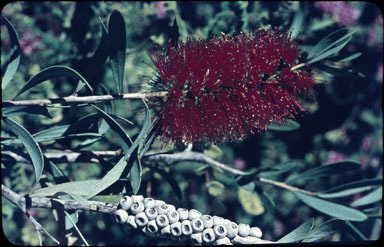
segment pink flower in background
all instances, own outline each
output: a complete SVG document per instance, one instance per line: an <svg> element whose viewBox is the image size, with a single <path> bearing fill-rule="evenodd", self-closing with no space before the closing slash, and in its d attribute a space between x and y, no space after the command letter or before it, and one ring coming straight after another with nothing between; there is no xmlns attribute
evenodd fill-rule
<svg viewBox="0 0 384 247"><path fill-rule="evenodd" d="M371 147L371 138L367 136L366 135L363 139L360 147L362 151L369 151L369 150Z"/></svg>
<svg viewBox="0 0 384 247"><path fill-rule="evenodd" d="M243 170L246 166L246 162L243 159L237 158L233 160L234 167L239 170Z"/></svg>
<svg viewBox="0 0 384 247"><path fill-rule="evenodd" d="M347 158L344 154L334 151L330 151L328 154L327 160L325 164L327 165L330 164L346 160Z"/></svg>
<svg viewBox="0 0 384 247"><path fill-rule="evenodd" d="M349 26L355 24L358 20L360 16L360 11L353 6L345 2L339 1L319 1L315 2L314 6L322 10L323 12L333 14L336 19L336 21L339 25L344 26Z"/></svg>
<svg viewBox="0 0 384 247"><path fill-rule="evenodd" d="M41 44L41 40L30 31L28 30L27 30L23 32L23 33L20 40L19 39L20 47L26 56L30 56L35 48L36 48Z"/></svg>
<svg viewBox="0 0 384 247"><path fill-rule="evenodd" d="M158 1L156 2L155 3L155 7L157 10L157 15L159 19L162 19L166 17L166 11L165 6L163 1Z"/></svg>
<svg viewBox="0 0 384 247"><path fill-rule="evenodd" d="M381 62L378 67L377 74L377 78L379 82L383 82L383 65Z"/></svg>

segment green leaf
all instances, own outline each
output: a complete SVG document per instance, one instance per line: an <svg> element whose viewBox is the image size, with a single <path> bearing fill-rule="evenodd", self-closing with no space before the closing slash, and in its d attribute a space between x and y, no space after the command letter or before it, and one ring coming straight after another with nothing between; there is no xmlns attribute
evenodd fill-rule
<svg viewBox="0 0 384 247"><path fill-rule="evenodd" d="M304 239L312 229L314 225L314 218L310 218L295 229L277 241L279 243L292 243L300 241Z"/></svg>
<svg viewBox="0 0 384 247"><path fill-rule="evenodd" d="M48 107L42 106L25 106L17 105L19 106L15 106L5 107L3 106L2 110L2 114L5 115L9 116L17 114L33 114L42 115L52 119L52 117L47 108Z"/></svg>
<svg viewBox="0 0 384 247"><path fill-rule="evenodd" d="M31 88L45 81L58 77L63 76L67 76L75 79L82 80L93 93L93 89L86 80L83 76L73 69L66 66L59 65L55 65L44 69L27 81L23 87L15 97L15 98Z"/></svg>
<svg viewBox="0 0 384 247"><path fill-rule="evenodd" d="M182 192L177 182L174 178L173 176L172 176L167 172L162 169L157 168L157 167L152 166L148 167L153 171L161 175L161 176L165 181L169 183L169 184L172 188L178 198L182 201Z"/></svg>
<svg viewBox="0 0 384 247"><path fill-rule="evenodd" d="M378 201L382 200L382 186L379 187L370 193L358 199L350 204L350 206L355 207L362 206L374 203Z"/></svg>
<svg viewBox="0 0 384 247"><path fill-rule="evenodd" d="M7 60L2 69L2 90L4 90L13 78L17 70L20 63L21 51L18 37L16 32L14 28L7 18L6 17L2 15L1 20L1 25L5 25L9 33L11 52L9 60Z"/></svg>
<svg viewBox="0 0 384 247"><path fill-rule="evenodd" d="M122 157L114 167L100 180L98 182L94 187L91 192L88 193L86 197L88 199L96 195L110 186L118 180L124 171L127 166L128 163L126 157Z"/></svg>
<svg viewBox="0 0 384 247"><path fill-rule="evenodd" d="M115 9L110 16L108 28L109 28L108 35L109 33L109 41L110 47L109 45L110 52L109 56L111 61L111 66L114 79L118 93L119 94L123 93L123 88L124 72L126 56L126 30L124 18L120 12Z"/></svg>
<svg viewBox="0 0 384 247"><path fill-rule="evenodd" d="M344 190L337 192L325 194L321 193L318 193L317 195L322 198L335 198L348 196L350 195L359 193L372 189L372 187L370 186L364 186L366 187L353 188Z"/></svg>
<svg viewBox="0 0 384 247"><path fill-rule="evenodd" d="M58 196L63 196L66 198L64 199L69 199L69 197L71 197L78 202L83 205L88 205L88 201L80 195L76 193L70 192L58 191L60 192L55 193L53 197L56 198L60 197Z"/></svg>
<svg viewBox="0 0 384 247"><path fill-rule="evenodd" d="M339 62L344 62L353 60L361 56L363 54L360 52L356 53L355 53L338 61Z"/></svg>
<svg viewBox="0 0 384 247"><path fill-rule="evenodd" d="M118 122L107 113L98 107L94 105L92 105L100 114L112 130L117 134L118 140L119 143L124 151L125 155L127 158L130 154L130 145L132 144L132 140L130 138Z"/></svg>
<svg viewBox="0 0 384 247"><path fill-rule="evenodd" d="M297 129L300 128L300 124L293 120L289 119L283 124L271 124L267 125L267 129L269 130L276 131L292 131Z"/></svg>
<svg viewBox="0 0 384 247"><path fill-rule="evenodd" d="M291 183L297 181L305 181L309 179L319 178L321 177L334 175L339 173L343 173L347 171L356 170L360 169L361 165L359 163L352 161L341 161L343 162L339 162L327 165L321 166L316 167L298 174L292 177L287 179L285 182L287 183Z"/></svg>
<svg viewBox="0 0 384 247"><path fill-rule="evenodd" d="M52 175L54 180L56 184L58 184L70 181L68 177L62 172L60 168L58 168L54 162L44 156L44 165L45 163L44 170L46 171Z"/></svg>
<svg viewBox="0 0 384 247"><path fill-rule="evenodd" d="M267 177L279 175L292 170L295 166L295 162L293 161L290 161L274 166L270 168L264 169L260 169L254 174L257 175L259 177Z"/></svg>
<svg viewBox="0 0 384 247"><path fill-rule="evenodd" d="M303 25L305 17L306 17L307 13L307 9L305 3L299 3L300 5L296 13L291 25L290 30L292 32L291 34L291 38L292 40L296 38L298 35Z"/></svg>
<svg viewBox="0 0 384 247"><path fill-rule="evenodd" d="M136 156L134 158L133 164L130 170L131 184L132 190L134 194L137 194L139 190L141 182L142 176L142 171L141 160L137 157L137 153Z"/></svg>
<svg viewBox="0 0 384 247"><path fill-rule="evenodd" d="M82 73L84 78L92 85L94 85L93 81L96 74L102 69L105 62L108 57L109 53L109 45L108 34L103 22L102 21L100 17L99 16L100 23L101 21L102 31L102 36L99 44L95 52L91 58L90 59L85 69ZM80 80L75 90L75 94L79 92L86 84Z"/></svg>
<svg viewBox="0 0 384 247"><path fill-rule="evenodd" d="M367 219L368 218L365 214L358 210L328 201L311 196L298 192L293 192L296 196L296 197L309 206L327 215L334 217L352 221L363 221Z"/></svg>
<svg viewBox="0 0 384 247"><path fill-rule="evenodd" d="M339 219L332 219L325 222L311 230L308 234L303 240L302 242L311 242L318 241L334 233L338 230L342 230L345 227L346 221Z"/></svg>
<svg viewBox="0 0 384 247"><path fill-rule="evenodd" d="M316 67L318 67L318 69L328 73L335 76L346 77L359 77L363 78L366 76L360 72L357 71L357 70L349 68L348 69L340 67L333 66L329 65L320 64Z"/></svg>
<svg viewBox="0 0 384 247"><path fill-rule="evenodd" d="M321 192L317 194L328 194L336 192L338 192L349 189L358 188L362 187L363 188L373 186L383 185L383 179L381 178L374 178L372 179L365 179L357 181L353 181L348 183L342 184L338 186L332 188Z"/></svg>
<svg viewBox="0 0 384 247"><path fill-rule="evenodd" d="M95 187L99 182L99 180L87 180L83 181L79 181L63 183L44 188L34 191L31 195L30 193L30 197L51 197L55 195L56 193L60 192L71 193L75 191L77 195L84 196L88 195Z"/></svg>
<svg viewBox="0 0 384 247"><path fill-rule="evenodd" d="M224 193L225 187L221 182L217 181L211 181L207 184L206 184L208 192L211 196L216 197L222 195Z"/></svg>
<svg viewBox="0 0 384 247"><path fill-rule="evenodd" d="M35 173L36 184L39 181L43 171L44 165L44 161L42 152L38 144L27 130L22 126L15 121L11 119L6 117L2 117L2 119L7 126L16 134L21 141L25 147L31 158Z"/></svg>
<svg viewBox="0 0 384 247"><path fill-rule="evenodd" d="M346 228L347 232L351 234L353 236L358 240L361 241L367 241L368 239L363 233L354 226L351 222L347 221L346 224Z"/></svg>
<svg viewBox="0 0 384 247"><path fill-rule="evenodd" d="M349 30L346 28L341 28L343 29L339 29L331 33L318 42L308 53L308 59L310 59L323 53L327 50L334 46L335 42L335 41L339 41L339 40L344 38L348 33Z"/></svg>
<svg viewBox="0 0 384 247"><path fill-rule="evenodd" d="M264 213L264 208L257 192L244 189L242 187L238 187L238 198L244 210L248 213L252 215L260 215Z"/></svg>
<svg viewBox="0 0 384 247"><path fill-rule="evenodd" d="M307 63L307 64L311 64L317 62L326 58L332 55L333 55L337 54L340 50L344 48L347 43L352 39L352 34L356 32L356 30L345 34L349 30L347 29L340 29L336 31L327 36L311 49L308 54L308 59L310 59Z"/></svg>

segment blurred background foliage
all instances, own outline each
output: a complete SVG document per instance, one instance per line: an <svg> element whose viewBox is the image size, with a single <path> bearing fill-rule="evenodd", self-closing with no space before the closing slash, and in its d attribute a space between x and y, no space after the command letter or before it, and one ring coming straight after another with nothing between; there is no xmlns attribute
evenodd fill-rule
<svg viewBox="0 0 384 247"><path fill-rule="evenodd" d="M122 13L126 22L127 34L127 56L123 89L125 93L144 91L154 71L147 55L150 47L165 47L169 38L169 30L176 17L180 30L180 39L185 41L187 37L206 38L224 33L237 34L242 30L254 30L258 28L277 27L285 31L290 30L297 12L303 13L304 18L297 37L304 50L308 50L328 34L342 27L352 27L358 30L343 51L345 55L361 52L361 56L354 60L342 63L329 63L338 68L337 72L314 66L315 87L317 103L304 102L307 113L297 118L301 128L290 132L270 132L247 136L245 140L211 147L205 150L207 155L241 170L270 167L294 160L294 169L274 177L275 181L282 181L305 170L345 160L351 160L361 163L361 169L357 171L346 171L342 174L303 181L297 180L295 186L311 191L321 191L348 182L371 178L381 178L383 145L382 130L383 40L383 18L379 8L370 2L341 2L345 4L313 2L110 2L15 2L7 4L1 11L8 18L18 32L22 53L21 64L11 85L2 92L3 99L12 99L22 87L25 82L41 70L52 65L65 65L75 69L81 73L97 47L101 37L102 29L99 18L106 24L111 12L116 9ZM311 217L315 218L316 224L329 220L330 216L324 215L302 203L290 192L270 185L256 184L254 191L260 197L250 210L242 201L241 192L231 176L218 170L208 168L200 163L182 162L171 167L161 164L144 164L143 179L139 193L166 201L180 207L195 208L207 214L219 215L232 220L260 227L264 234L262 239L277 240ZM93 245L170 244L167 240L152 239L137 233L132 237L123 232L110 216L87 213L80 213L78 225L88 242ZM14 205L3 199L2 204L3 231L8 240L19 245L38 245L38 240L34 227ZM89 107L72 107L68 108L48 108L52 118L36 115L20 115L13 117L33 134L56 125L70 124L91 112ZM23 195L40 188L42 183L53 183L49 175L44 175L40 184L33 184L33 170L23 164L15 162L2 171L2 182ZM54 98L71 95L77 85L77 81L62 77L39 85L23 94L22 99ZM141 103L136 100L114 101L114 113L132 121L133 125L120 122L131 136L137 133L143 120ZM107 171L101 166L90 162L80 163L61 163L57 164L71 181L99 178ZM357 208L372 212L373 216L362 222L352 223L369 239L377 239L381 226L381 202ZM97 71L97 76L92 81L97 94L103 94L100 85L104 86L108 92L115 93L112 74L107 61L106 66ZM59 231L51 210L36 209L31 211L37 219L51 234ZM82 150L117 150L116 137L110 130L105 137ZM81 138L68 138L45 144L45 150L71 150L81 143ZM183 195L182 200L175 196L173 188L157 173L149 167L156 165L166 171L178 183ZM2 25L1 30L2 51L1 55L2 67L10 49L8 33ZM330 241L352 241L357 239L340 230L324 239ZM346 205L367 193L363 192L342 198L341 203ZM151 151L160 151L160 143L154 142ZM348 72L350 68L361 73L364 77ZM49 239L45 239L43 244L52 244ZM22 154L23 146L16 146Z"/></svg>

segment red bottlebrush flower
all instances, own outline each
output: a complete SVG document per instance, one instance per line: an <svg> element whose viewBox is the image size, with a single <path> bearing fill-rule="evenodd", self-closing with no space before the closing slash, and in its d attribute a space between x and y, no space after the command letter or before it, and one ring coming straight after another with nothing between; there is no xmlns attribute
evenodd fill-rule
<svg viewBox="0 0 384 247"><path fill-rule="evenodd" d="M227 139L231 140L243 138L247 132L253 133L265 130L267 125L271 123L283 123L288 119L293 119L295 115L304 110L298 101L300 94L310 95L314 80L309 68L303 70L291 69L296 65L299 54L298 44L290 39L290 35L282 33L277 30L258 30L247 35L242 33L234 38L226 35L208 40L187 39L186 43L179 42L176 47L169 46L168 55L155 53L149 54L159 73L159 84L168 91L167 95L159 113L159 130L164 138L177 143L184 142L190 143L203 142L217 143Z"/></svg>

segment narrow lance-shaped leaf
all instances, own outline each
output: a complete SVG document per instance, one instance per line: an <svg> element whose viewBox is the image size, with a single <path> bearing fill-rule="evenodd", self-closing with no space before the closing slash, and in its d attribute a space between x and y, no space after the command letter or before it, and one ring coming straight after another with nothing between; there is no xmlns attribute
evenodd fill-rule
<svg viewBox="0 0 384 247"><path fill-rule="evenodd" d="M42 115L44 116L52 119L52 117L47 108L48 107L42 106L28 106L17 105L17 106L3 107L2 110L2 114L5 115L9 116L19 114L33 114Z"/></svg>
<svg viewBox="0 0 384 247"><path fill-rule="evenodd" d="M109 53L109 43L108 34L105 26L101 19L102 18L99 18L102 28L102 36L99 44L95 52L91 58L90 59L84 71L83 73L82 71L83 76L91 85L95 86L93 82L93 80L95 76L100 70L108 57ZM79 92L86 84L82 81L80 80L75 90L75 94Z"/></svg>
<svg viewBox="0 0 384 247"><path fill-rule="evenodd" d="M137 156L133 158L135 159L130 170L131 181L131 185L133 193L136 194L138 193L140 187L142 176L142 168L141 161Z"/></svg>
<svg viewBox="0 0 384 247"><path fill-rule="evenodd" d="M99 182L99 180L86 180L84 181L80 181L68 182L55 185L37 190L30 194L30 197L49 197L53 196L57 193L60 192L71 193L75 191L77 195L84 196L89 194L95 187Z"/></svg>
<svg viewBox="0 0 384 247"><path fill-rule="evenodd" d="M44 165L44 161L42 152L38 144L33 138L31 134L23 127L15 121L9 118L5 117L1 118L3 119L4 123L8 125L11 130L16 134L21 141L25 147L31 158L35 173L36 184L39 181L43 171Z"/></svg>
<svg viewBox="0 0 384 247"><path fill-rule="evenodd" d="M379 187L370 193L358 199L350 204L351 206L355 207L362 206L377 202L381 200L382 200L382 186Z"/></svg>
<svg viewBox="0 0 384 247"><path fill-rule="evenodd" d="M59 65L55 65L44 69L34 76L28 81L26 82L24 86L15 97L15 98L31 88L45 81L61 76L68 76L75 79L82 80L93 93L93 89L82 75L81 75L75 70L66 66Z"/></svg>
<svg viewBox="0 0 384 247"><path fill-rule="evenodd" d="M363 221L367 219L369 217L362 212L361 211L332 202L321 199L311 196L298 192L293 192L296 196L299 199L305 203L309 206L327 215L334 217L352 221Z"/></svg>
<svg viewBox="0 0 384 247"><path fill-rule="evenodd" d="M121 175L124 171L127 166L128 163L126 157L122 157L114 167L100 180L98 182L95 186L89 193L86 197L86 199L88 199L96 195L113 184L114 183L119 179Z"/></svg>
<svg viewBox="0 0 384 247"><path fill-rule="evenodd" d="M126 56L126 30L124 18L120 12L116 10L114 10L111 15L109 21L108 29L109 39L109 44L111 65L112 71L118 94L122 94L123 90L124 72Z"/></svg>
<svg viewBox="0 0 384 247"><path fill-rule="evenodd" d="M343 162L339 162L323 166L319 166L303 172L289 178L284 182L289 183L297 181L304 181L310 179L317 178L334 175L338 173L342 173L346 171L357 170L361 168L361 166L359 163L352 161L341 161Z"/></svg>
<svg viewBox="0 0 384 247"><path fill-rule="evenodd" d="M291 35L291 39L295 39L298 35L303 25L305 17L306 17L307 13L307 9L304 1L303 3L299 3L300 5L296 13L291 25L290 30L292 32Z"/></svg>
<svg viewBox="0 0 384 247"><path fill-rule="evenodd" d="M5 63L3 68L2 69L2 89L4 90L13 78L18 68L20 62L21 52L19 41L17 34L14 28L7 18L6 17L2 15L1 20L1 24L6 26L9 34L11 50L10 52L10 56L9 60Z"/></svg>
<svg viewBox="0 0 384 247"><path fill-rule="evenodd" d="M314 225L314 220L315 219L311 218L309 219L303 223L298 227L286 235L282 238L277 241L279 243L292 243L300 241L304 239L312 229Z"/></svg>
<svg viewBox="0 0 384 247"><path fill-rule="evenodd" d="M94 105L92 105L101 115L108 125L117 135L119 143L123 149L125 153L125 157L128 157L129 155L129 148L132 143L132 141L125 131L124 130L120 125L120 124L115 121L111 116L104 111L102 110L98 107Z"/></svg>

